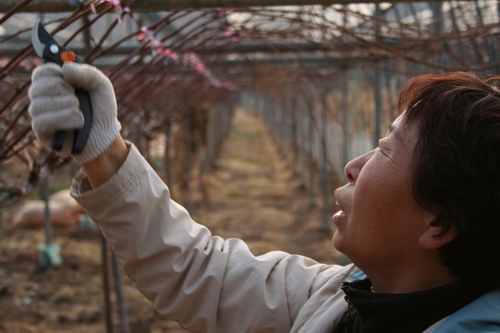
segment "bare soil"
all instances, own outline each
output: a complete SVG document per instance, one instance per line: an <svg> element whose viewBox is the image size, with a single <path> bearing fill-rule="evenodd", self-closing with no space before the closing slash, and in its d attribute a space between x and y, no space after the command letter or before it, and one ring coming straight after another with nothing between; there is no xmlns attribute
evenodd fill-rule
<svg viewBox="0 0 500 333"><path fill-rule="evenodd" d="M306 192L299 179L287 166L267 132L263 123L257 118L240 110L236 112L232 129L222 151L217 170L205 179L209 194L209 204L202 204L200 195L193 195L192 216L196 221L209 227L214 234L225 238L236 237L245 240L254 254L259 255L275 249L304 255L325 263L335 263L338 253L331 244L331 231L321 228L321 204L311 207ZM61 246L63 264L56 269L42 270L38 264L38 246L44 242L43 230L11 230L10 219L20 204L16 204L2 213L0 223L0 333L49 332L65 333L84 332L94 333L106 331L102 279L100 233L96 230L65 229L53 231L53 242ZM133 286L127 277L123 276L129 325L133 333L185 332L175 323L156 313L149 302ZM115 297L113 296L113 317L116 326L118 316ZM58 175L67 180L69 185L69 175ZM120 332L115 326L114 332Z"/></svg>

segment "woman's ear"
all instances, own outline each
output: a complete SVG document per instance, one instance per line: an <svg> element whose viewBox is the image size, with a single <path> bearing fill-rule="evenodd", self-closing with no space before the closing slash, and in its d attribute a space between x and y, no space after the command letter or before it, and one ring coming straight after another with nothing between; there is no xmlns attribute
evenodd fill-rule
<svg viewBox="0 0 500 333"><path fill-rule="evenodd" d="M450 223L446 229L448 217L437 216L427 211L424 214L425 227L423 232L419 239L419 246L426 250L435 250L448 243L457 237L456 230L454 224Z"/></svg>

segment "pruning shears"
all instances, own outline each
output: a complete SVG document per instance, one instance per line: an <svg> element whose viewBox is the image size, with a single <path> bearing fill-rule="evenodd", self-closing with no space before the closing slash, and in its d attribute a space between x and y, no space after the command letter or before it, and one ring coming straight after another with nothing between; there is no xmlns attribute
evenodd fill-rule
<svg viewBox="0 0 500 333"><path fill-rule="evenodd" d="M66 140L72 141L71 153L74 154L80 153L83 149L89 136L92 120L92 107L89 94L84 90L76 88L75 93L79 102L79 106L84 118L84 124L82 128L73 130L63 131L56 132L52 146L55 151L61 151ZM43 26L38 19L32 30L32 42L35 52L46 62L50 62L58 64L62 66L64 62L70 62L83 63L73 52L64 48L59 45Z"/></svg>

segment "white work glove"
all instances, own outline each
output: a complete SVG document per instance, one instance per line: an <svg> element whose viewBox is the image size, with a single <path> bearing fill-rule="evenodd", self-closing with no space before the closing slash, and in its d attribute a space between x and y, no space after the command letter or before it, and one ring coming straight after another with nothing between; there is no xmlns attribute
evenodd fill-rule
<svg viewBox="0 0 500 333"><path fill-rule="evenodd" d="M55 133L59 131L73 130L81 128L84 123L83 115L79 109L79 103L74 91L74 87L86 90L89 94L93 111L92 123L88 140L82 152L71 155L77 164L82 165L95 159L103 153L111 144L119 133L121 126L116 117L117 113L117 108L113 86L107 77L100 71L92 66L67 62L62 66L51 63L43 64L34 70L32 76L32 84L29 91L31 101L29 112L33 120L32 126L37 138L44 146L51 148Z"/></svg>

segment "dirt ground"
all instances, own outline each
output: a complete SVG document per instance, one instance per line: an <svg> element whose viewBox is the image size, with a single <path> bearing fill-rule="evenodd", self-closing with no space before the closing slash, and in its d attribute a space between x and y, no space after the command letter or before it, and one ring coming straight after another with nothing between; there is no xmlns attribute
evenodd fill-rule
<svg viewBox="0 0 500 333"><path fill-rule="evenodd" d="M214 234L227 238L236 237L244 239L255 255L274 250L280 250L308 256L325 263L335 263L338 253L331 244L331 233L321 228L321 206L309 207L307 194L301 186L299 179L288 169L260 120L242 111L238 111L233 121L234 125L223 148L217 170L207 180L210 202L207 206L196 204L196 195L191 214L196 221L209 227ZM62 265L56 269L44 270L38 267L38 246L44 242L43 230L11 230L10 220L19 203L2 213L0 223L0 333L49 332L67 333L82 332L96 333L106 331L102 279L100 233L96 230L54 230L53 242L61 246ZM175 323L156 313L149 302L134 288L127 277L123 276L129 325L133 333L185 332ZM113 317L117 324L117 306L113 305ZM116 326L114 332L120 332Z"/></svg>

